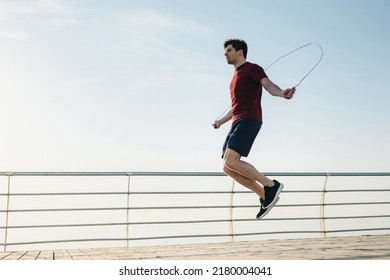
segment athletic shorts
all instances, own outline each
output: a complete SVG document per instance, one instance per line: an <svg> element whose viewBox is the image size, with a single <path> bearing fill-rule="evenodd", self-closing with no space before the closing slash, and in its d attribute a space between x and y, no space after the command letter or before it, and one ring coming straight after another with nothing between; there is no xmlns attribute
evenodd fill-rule
<svg viewBox="0 0 390 280"><path fill-rule="evenodd" d="M223 146L222 157L223 158L227 148L234 150L242 156L247 157L250 151L256 137L263 123L256 120L246 118L242 118L237 120L233 123L231 128L226 138L225 142Z"/></svg>

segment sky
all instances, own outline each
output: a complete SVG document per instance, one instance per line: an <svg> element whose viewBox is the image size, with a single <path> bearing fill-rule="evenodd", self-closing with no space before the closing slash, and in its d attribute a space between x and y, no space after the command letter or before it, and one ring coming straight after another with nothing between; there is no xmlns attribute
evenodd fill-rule
<svg viewBox="0 0 390 280"><path fill-rule="evenodd" d="M0 149L0 171L222 171L221 148L231 124L226 124L216 131L210 124L230 105L228 86L234 69L224 58L223 42L229 38L242 38L249 44L248 60L265 68L279 57L304 44L314 43L279 61L266 71L270 79L282 88L293 87L318 60L321 54L317 44L323 48L325 54L320 64L298 87L294 99L286 100L263 93L263 126L247 160L261 171L286 172L330 172L389 171L390 165L390 93L387 87L390 61L389 0L360 1L352 0L329 1L309 0L289 1L285 0L201 1L172 0L114 1L88 0L0 0L0 110L1 126Z"/></svg>

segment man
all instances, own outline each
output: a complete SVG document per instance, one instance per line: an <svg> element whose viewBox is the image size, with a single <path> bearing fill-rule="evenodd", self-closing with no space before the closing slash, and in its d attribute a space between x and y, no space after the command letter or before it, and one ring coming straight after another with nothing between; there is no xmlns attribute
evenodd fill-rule
<svg viewBox="0 0 390 280"><path fill-rule="evenodd" d="M265 216L276 203L279 199L279 195L284 185L275 180L271 180L262 174L253 166L247 162L241 160L241 157L247 157L254 141L262 125L262 110L261 106L262 86L272 95L281 97L287 99L291 99L295 92L295 88L281 89L270 80L261 66L246 61L248 47L245 41L237 39L229 39L224 44L225 55L227 62L235 67L235 71L230 84L231 108L227 114L213 123L213 127L217 129L222 125L232 119L232 126L223 147L223 152L224 172L242 185L248 188L254 192L259 196L260 204L260 210L256 217L259 219Z"/></svg>

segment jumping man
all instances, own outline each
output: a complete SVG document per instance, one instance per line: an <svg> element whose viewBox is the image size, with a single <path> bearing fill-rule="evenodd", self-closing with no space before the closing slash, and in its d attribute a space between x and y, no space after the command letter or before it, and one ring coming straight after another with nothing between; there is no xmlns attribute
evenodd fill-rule
<svg viewBox="0 0 390 280"><path fill-rule="evenodd" d="M272 95L281 97L287 99L291 99L295 92L295 88L290 88L283 90L268 78L263 68L256 64L252 63L246 61L248 47L245 41L237 39L229 39L224 44L225 55L227 62L235 67L235 71L230 84L231 108L227 114L214 122L213 127L217 129L230 120L232 120L232 125L223 146L223 152L222 156L224 164L223 170L229 176L242 185L248 188L254 192L259 196L260 204L260 210L256 217L259 219L265 216L277 202L279 199L279 195L284 185L275 180L271 180L262 174L253 166L247 162L241 160L241 157L247 157L254 141L262 125L262 110L261 106L262 86Z"/></svg>

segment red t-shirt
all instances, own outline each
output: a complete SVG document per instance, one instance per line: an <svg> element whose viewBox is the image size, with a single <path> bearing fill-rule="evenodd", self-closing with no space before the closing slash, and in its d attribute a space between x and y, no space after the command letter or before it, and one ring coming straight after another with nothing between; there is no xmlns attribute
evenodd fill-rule
<svg viewBox="0 0 390 280"><path fill-rule="evenodd" d="M254 119L258 121L262 121L261 97L262 95L262 87L260 80L267 77L263 68L256 64L247 62L237 68L236 68L230 84L231 101L233 114L232 119L233 122L238 119L243 118L247 118Z"/></svg>

